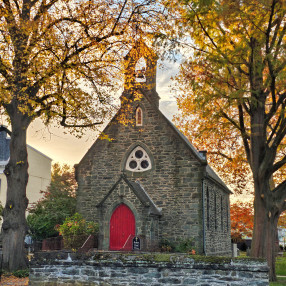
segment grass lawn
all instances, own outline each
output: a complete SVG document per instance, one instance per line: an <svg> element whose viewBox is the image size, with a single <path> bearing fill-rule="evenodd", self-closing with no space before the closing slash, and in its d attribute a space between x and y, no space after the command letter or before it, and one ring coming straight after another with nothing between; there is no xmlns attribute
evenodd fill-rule
<svg viewBox="0 0 286 286"><path fill-rule="evenodd" d="M276 275L279 276L285 276L285 277L278 277L278 281L276 282L272 282L271 281L270 286L286 286L286 258L286 254L285 251L283 257L277 257L276 260ZM240 256L246 256L246 253L244 252L240 252Z"/></svg>
<svg viewBox="0 0 286 286"><path fill-rule="evenodd" d="M284 253L283 257L277 257L276 260L276 275L279 276L286 276L286 254ZM278 280L279 281L270 283L270 286L279 286L286 285L286 277L278 277Z"/></svg>
<svg viewBox="0 0 286 286"><path fill-rule="evenodd" d="M286 258L285 254L286 256L285 252L283 257L277 257L276 260L276 273L277 275L286 276Z"/></svg>
<svg viewBox="0 0 286 286"><path fill-rule="evenodd" d="M278 281L276 282L270 282L270 286L285 286L286 284L286 277L284 278L285 277L282 278L278 278Z"/></svg>
<svg viewBox="0 0 286 286"><path fill-rule="evenodd" d="M286 253L284 253L283 257L277 257L276 260L276 275L279 276L286 276ZM279 286L286 285L286 277L278 277L278 281L276 282L272 282L271 281L270 286Z"/></svg>

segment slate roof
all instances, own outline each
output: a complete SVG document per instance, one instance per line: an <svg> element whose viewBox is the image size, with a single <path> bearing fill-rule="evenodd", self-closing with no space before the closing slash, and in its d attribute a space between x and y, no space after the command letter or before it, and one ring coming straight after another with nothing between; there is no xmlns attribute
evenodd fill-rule
<svg viewBox="0 0 286 286"><path fill-rule="evenodd" d="M145 207L149 207L149 213L152 214L160 216L162 215L162 211L161 208L157 207L156 205L148 194L140 183L139 181L133 182L128 179L125 174L122 174L115 184L113 185L109 191L96 207L101 207L107 199L112 193L116 188L122 180L124 181L138 198Z"/></svg>
<svg viewBox="0 0 286 286"><path fill-rule="evenodd" d="M196 156L198 158L203 162L207 163L207 161L204 157L191 143L184 134L179 131L172 122L171 122L163 115L169 122L180 137L185 141L188 146ZM206 177L208 177L210 178L221 185L221 186L229 192L231 193L231 192L224 182L222 180L210 166L208 163L206 166Z"/></svg>
<svg viewBox="0 0 286 286"><path fill-rule="evenodd" d="M139 181L131 182L129 180L129 182L132 187L133 191L137 196L142 203L143 205L151 207L150 208L150 213L158 215L161 215L162 213L162 212L161 208L157 207L156 205L140 183Z"/></svg>

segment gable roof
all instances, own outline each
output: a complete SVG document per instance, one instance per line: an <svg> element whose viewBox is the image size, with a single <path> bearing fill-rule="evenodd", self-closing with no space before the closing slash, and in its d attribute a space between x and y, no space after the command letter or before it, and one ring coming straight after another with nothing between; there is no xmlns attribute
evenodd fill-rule
<svg viewBox="0 0 286 286"><path fill-rule="evenodd" d="M184 143L201 165L205 165L205 177L211 180L215 183L222 187L227 193L232 193L228 187L216 173L209 165L204 155L199 152L192 144L183 133L179 131L177 127L162 113L159 108L153 101L154 95L160 96L158 94L155 90L146 90L143 88L137 88L137 90L141 92L144 97L148 100L150 104L166 122L171 128L174 132ZM124 96L128 99L132 98L132 93L126 90L125 89L120 97ZM111 122L116 118L120 111L120 108L104 129L103 134L107 128L109 128ZM76 166L78 166L82 163L84 159L91 150L95 143L94 143L81 160Z"/></svg>
<svg viewBox="0 0 286 286"><path fill-rule="evenodd" d="M149 213L152 214L160 216L162 215L162 211L161 208L157 207L156 205L148 194L140 183L139 181L133 182L129 180L125 174L122 174L115 184L113 185L109 191L96 207L101 207L107 199L112 193L116 188L122 180L123 180L138 198L142 204L146 207L149 207Z"/></svg>
<svg viewBox="0 0 286 286"><path fill-rule="evenodd" d="M203 154L200 153L192 144L182 132L180 132L178 128L160 111L158 107L157 108L150 99L148 95L144 90L141 90L142 94L146 97L151 104L164 119L167 123L174 131L181 140L185 143L187 147L201 164L206 166L205 173L205 178L209 178L210 179L222 187L226 192L231 193L232 193L225 183L222 180L216 173L208 164L206 159Z"/></svg>

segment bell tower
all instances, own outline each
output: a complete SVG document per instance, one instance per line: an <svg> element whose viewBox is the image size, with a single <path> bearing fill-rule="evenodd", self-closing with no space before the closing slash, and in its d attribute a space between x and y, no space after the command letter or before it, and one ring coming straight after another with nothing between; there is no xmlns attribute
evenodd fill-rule
<svg viewBox="0 0 286 286"><path fill-rule="evenodd" d="M151 49L144 43L142 39L138 39L132 48L126 56L124 60L124 69L125 77L124 88L124 92L132 92L135 88L140 90L151 98L152 102L159 106L159 97L156 91L156 76L157 56L152 49Z"/></svg>

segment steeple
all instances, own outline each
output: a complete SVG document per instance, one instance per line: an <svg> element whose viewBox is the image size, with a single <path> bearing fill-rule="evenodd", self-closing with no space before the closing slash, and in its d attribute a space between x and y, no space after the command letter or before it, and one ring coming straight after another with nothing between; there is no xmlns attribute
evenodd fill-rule
<svg viewBox="0 0 286 286"><path fill-rule="evenodd" d="M126 56L124 60L125 77L124 90L126 92L131 92L135 89L139 89L149 96L154 103L159 107L159 97L156 91L156 77L157 55L144 43L142 39L138 39L132 48Z"/></svg>

